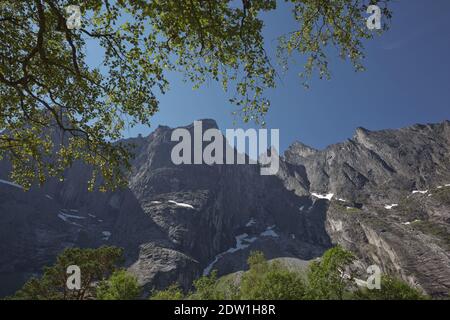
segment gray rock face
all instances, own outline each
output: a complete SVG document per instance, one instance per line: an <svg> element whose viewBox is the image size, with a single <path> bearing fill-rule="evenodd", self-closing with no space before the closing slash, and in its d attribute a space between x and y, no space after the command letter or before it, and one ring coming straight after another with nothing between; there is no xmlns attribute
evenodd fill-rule
<svg viewBox="0 0 450 320"><path fill-rule="evenodd" d="M322 151L315 151L300 144L295 144L287 150L285 156L286 162L302 168L306 171L306 175L299 175L298 184L289 180L293 177L283 178L296 193L315 192L320 194L333 193L334 196L327 209L327 231L333 242L341 245L357 253L366 266L375 263L382 267L385 271L393 272L410 282L435 295L447 295L450 285L450 122L446 121L440 124L418 125L398 130L387 130L372 132L362 128L357 128L354 138L344 143L333 145Z"/></svg>
<svg viewBox="0 0 450 320"><path fill-rule="evenodd" d="M247 256L251 250L261 250L270 258L293 258L308 260L318 257L336 242L355 252L363 265L377 263L386 271L394 272L430 293L438 295L448 292L450 285L449 242L450 200L450 159L450 121L439 124L373 132L359 128L354 138L320 151L295 142L286 152L277 176L261 176L257 165L173 165L170 156L174 143L170 139L173 129L160 126L150 136L128 139L136 154L129 178L129 188L111 193L86 192L90 169L77 164L67 172L65 182L54 181L25 193L18 187L0 181L0 283L4 294L13 293L30 274L39 272L40 268L51 263L63 248L72 246L93 247L108 244L125 248L127 268L138 277L146 292L177 282L187 289L198 275L216 269L223 274L245 269ZM7 181L8 164L0 162L0 179ZM213 120L203 120L203 130L217 126ZM333 193L331 201L319 195ZM399 204L388 209L385 205ZM185 129L194 130L192 124Z"/></svg>

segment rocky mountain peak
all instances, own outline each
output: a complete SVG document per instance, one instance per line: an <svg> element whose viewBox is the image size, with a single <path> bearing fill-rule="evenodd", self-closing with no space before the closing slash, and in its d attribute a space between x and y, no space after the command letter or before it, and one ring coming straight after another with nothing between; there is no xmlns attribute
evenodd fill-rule
<svg viewBox="0 0 450 320"><path fill-rule="evenodd" d="M299 141L296 141L288 147L289 148L285 151L285 155L286 159L289 159L294 160L294 158L299 158L297 157L306 158L315 155L318 151L318 150L307 145Z"/></svg>
<svg viewBox="0 0 450 320"><path fill-rule="evenodd" d="M369 142L370 136L371 131L363 127L360 127L356 128L353 138L356 142L360 143L368 147L370 147L371 143Z"/></svg>
<svg viewBox="0 0 450 320"><path fill-rule="evenodd" d="M363 273L368 265L378 264L384 272L393 273L434 295L446 294L450 289L450 160L450 121L439 124L391 130L371 131L358 127L354 139L318 150L299 142L292 144L281 161L278 176L261 176L256 165L175 165L170 161L172 127L160 126L149 137L128 139L123 142L138 144L129 179L129 188L107 193L87 193L84 178L90 177L90 168L78 164L69 170L65 182L52 181L41 188L35 188L27 193L7 180L6 173L0 181L0 278L17 278L7 293L12 293L28 277L53 261L56 255L67 246L94 247L105 245L113 245L125 248L127 266L137 277L147 293L154 288L163 288L176 281L188 290L195 278L216 268L221 275L245 269L247 256L253 250L263 251L268 258L289 257L293 259L310 260L316 258L333 245L339 244L355 253ZM203 119L203 132L218 125L213 119ZM9 168L5 161L0 161L0 168ZM194 130L192 123L182 128Z"/></svg>

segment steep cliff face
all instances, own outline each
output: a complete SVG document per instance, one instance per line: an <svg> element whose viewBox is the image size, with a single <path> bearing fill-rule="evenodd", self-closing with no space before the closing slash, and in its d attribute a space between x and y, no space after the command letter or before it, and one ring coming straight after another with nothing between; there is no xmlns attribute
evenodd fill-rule
<svg viewBox="0 0 450 320"><path fill-rule="evenodd" d="M396 130L387 130L372 132L362 128L358 128L354 137L346 142L331 146L321 151L315 151L295 142L285 153L286 162L300 166L305 168L310 191L325 192L331 192L351 200L357 200L363 197L382 202L388 199L396 200L412 190L423 190L450 182L450 152L449 148L450 138L450 122L446 121L440 124L432 125L417 125L407 128Z"/></svg>
<svg viewBox="0 0 450 320"><path fill-rule="evenodd" d="M91 171L80 164L68 170L65 182L54 181L25 193L20 187L7 183L7 163L0 163L0 248L0 280L5 294L15 290L26 277L53 261L58 252L69 246L93 247L108 244L125 248L128 269L137 275L146 291L176 282L188 288L195 277L215 269L224 274L244 269L248 252L262 249L268 258L289 257L309 260L319 256L334 243L339 243L355 252L360 259L361 266L377 263L386 271L395 272L433 294L441 294L450 288L449 245L450 185L450 121L441 124L375 132L359 128L354 138L320 151L295 142L286 152L277 176L261 176L258 165L174 165L171 160L171 150L176 143L170 140L173 129L160 126L150 136L128 139L136 154L129 178L129 188L110 193L86 193L86 181ZM203 130L217 126L213 120L203 120ZM184 127L193 132L193 125Z"/></svg>
<svg viewBox="0 0 450 320"><path fill-rule="evenodd" d="M450 287L450 141L450 122L446 121L440 124L418 125L398 130L388 130L373 132L358 127L354 138L346 142L331 146L321 151L315 151L300 144L295 144L286 151L285 157L287 162L303 169L307 174L300 177L298 185L309 185L309 189L292 187L297 193L312 192L335 195L328 203L327 214L327 230L333 242L341 245L357 253L366 266L375 262L386 271L396 273L411 283L421 287L427 292L438 295L446 295ZM291 187L296 183L288 182ZM307 179L308 184L302 183Z"/></svg>
<svg viewBox="0 0 450 320"><path fill-rule="evenodd" d="M325 230L325 215L299 215L299 207L313 204L309 198L297 196L283 188L282 181L275 177L264 177L260 175L259 167L255 165L173 165L169 155L175 143L170 141L172 130L166 127L159 127L147 140L145 151L135 161L130 179L130 189L143 210L145 217L155 223L164 235L165 245L159 245L160 250L171 249L173 253L181 253L190 259L189 271L185 273L181 272L183 285L188 287L193 279L203 273L207 273L213 268L224 274L245 268L245 262L250 250L261 249L270 257L287 256L310 259L319 255L331 245ZM148 269L146 265L154 264L153 250L146 250L153 253L146 255L140 255L138 261L130 268L142 279L148 279ZM203 130L216 126L215 121L203 120ZM142 280L152 286L154 282ZM192 132L193 127L189 126L185 128Z"/></svg>
<svg viewBox="0 0 450 320"><path fill-rule="evenodd" d="M68 246L96 246L108 244L124 247L128 266L148 292L153 287L161 288L176 281L188 288L196 277L218 268L220 275L245 268L247 256L251 250L263 250L268 257L299 257L306 260L319 256L332 245L325 229L325 216L322 204L316 205L308 196L301 197L283 187L283 182L275 176L261 176L258 165L174 165L171 160L171 151L176 143L171 141L172 128L159 127L149 136L130 139L126 142L134 145L136 155L129 178L129 189L110 193L86 193L86 180L90 172L88 168L78 165L69 170L64 183L52 181L41 189L37 189L25 194L20 189L7 185L1 186L8 192L18 192L18 198L9 205L1 204L1 219L24 220L24 226L6 237L3 245L12 249L2 252L4 272L27 273L38 272L43 265L51 262L59 251ZM29 251L28 255L14 254L17 240L29 230L36 230L35 223L40 222L50 236L54 232L56 237L43 242L35 237L27 237L21 245ZM213 120L203 120L203 130L217 126ZM18 202L24 201L32 212L24 212ZM41 206L37 199L48 202L52 207ZM302 213L299 208L311 208L308 212ZM184 127L192 132L193 126Z"/></svg>

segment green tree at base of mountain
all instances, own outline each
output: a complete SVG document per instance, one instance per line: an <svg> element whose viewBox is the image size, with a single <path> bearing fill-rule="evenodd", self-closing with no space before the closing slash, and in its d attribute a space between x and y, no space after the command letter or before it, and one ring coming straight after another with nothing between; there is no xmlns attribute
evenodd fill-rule
<svg viewBox="0 0 450 320"><path fill-rule="evenodd" d="M248 259L249 271L239 272L218 278L216 270L209 275L203 276L194 281L192 292L185 293L176 283L163 290L153 292L150 299L155 300L294 300L312 299L317 300L338 300L347 299L370 300L419 300L429 298L406 283L389 275L383 275L381 279L381 290L370 290L356 286L349 267L355 259L353 254L338 246L329 250L318 260L312 262L306 270L298 270L286 267L281 261L267 261L262 252L252 252ZM84 249L72 248L64 250L58 257L56 263L51 267L45 267L42 277L31 279L13 296L7 299L32 300L84 300L88 299L111 300L128 300L141 298L141 290L136 277L119 268L122 258L122 249L111 247L103 247L95 249ZM68 290L67 285L67 267L71 265L77 265L81 272L81 287L76 290Z"/></svg>
<svg viewBox="0 0 450 320"><path fill-rule="evenodd" d="M424 299L428 297L403 281L392 276L384 275L381 280L381 290L369 290L365 288L358 288L355 283L349 267L356 258L351 252L345 250L341 247L337 246L326 251L320 260L313 261L305 271L291 270L283 265L280 261L267 261L261 252L252 252L248 259L249 271L228 275L218 278L217 271L213 271L210 275L201 277L194 282L194 291L185 295L179 286L173 285L165 290L154 292L151 299L160 300L178 300L182 299L213 300L227 299L232 300L341 300L345 299L370 300L419 300Z"/></svg>
<svg viewBox="0 0 450 320"><path fill-rule="evenodd" d="M345 250L339 246L334 247L334 248L327 250L319 261L313 261L311 264L307 273L308 283L308 290L307 297L310 299L324 299L341 300L348 297L351 291L353 284L345 274L345 269L355 260L355 256L350 252Z"/></svg>
<svg viewBox="0 0 450 320"><path fill-rule="evenodd" d="M355 299L366 300L423 300L429 298L418 290L410 286L406 283L394 277L386 275L383 275L381 281L381 290L369 290L365 288L360 288L355 294Z"/></svg>
<svg viewBox="0 0 450 320"><path fill-rule="evenodd" d="M53 266L44 268L43 275L39 278L33 278L26 283L16 294L8 299L21 300L77 300L94 299L96 294L96 289L94 283L103 281L114 272L122 261L123 250L119 248L106 246L94 249L69 248L64 250L57 258L56 262ZM67 268L72 265L79 266L81 273L81 285L79 290L69 290L67 287L67 281L70 274L67 273Z"/></svg>
<svg viewBox="0 0 450 320"><path fill-rule="evenodd" d="M290 271L284 267L277 261L269 263L261 252L253 252L248 259L249 271L244 274L241 281L240 296L241 299L256 300L299 300L305 298L306 288L305 282L300 273Z"/></svg>
<svg viewBox="0 0 450 320"><path fill-rule="evenodd" d="M181 300L185 299L185 296L182 289L178 286L178 285L175 284L171 285L167 288L165 290L155 291L153 293L150 297L150 300Z"/></svg>
<svg viewBox="0 0 450 320"><path fill-rule="evenodd" d="M132 275L125 270L119 270L114 272L108 280L105 280L100 283L96 291L96 296L98 300L130 300L137 299L141 293L141 289L135 276Z"/></svg>

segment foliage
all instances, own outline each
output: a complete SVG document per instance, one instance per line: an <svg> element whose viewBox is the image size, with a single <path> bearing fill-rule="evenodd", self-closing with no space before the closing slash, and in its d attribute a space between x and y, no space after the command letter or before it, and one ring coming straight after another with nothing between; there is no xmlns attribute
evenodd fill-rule
<svg viewBox="0 0 450 320"><path fill-rule="evenodd" d="M446 248L450 249L450 229L447 225L431 221L427 221L417 220L419 221L414 221L410 224L414 229L419 231L425 234L433 236L437 238L442 244Z"/></svg>
<svg viewBox="0 0 450 320"><path fill-rule="evenodd" d="M277 0L179 0L175 1L159 0L146 1L136 0L86 0L81 3L82 29L67 28L65 8L70 4L79 4L73 0L3 0L0 5L0 158L5 157L12 162L12 178L27 189L35 182L44 183L50 175L64 179L64 170L79 160L94 168L89 188L110 189L124 185L126 172L130 167L131 149L118 142L125 128L141 124L149 125L149 119L159 110L158 96L169 89L168 72L181 72L196 89L209 79L220 82L226 91L233 86L230 102L237 106L235 113L246 122L252 120L260 124L270 105L265 94L266 89L275 87L276 71L265 51L262 14L276 9ZM391 17L386 5L390 0L338 0L332 1L310 0L289 0L298 29L287 35L280 37L279 52L285 67L289 57L296 53L307 56L304 76L309 77L316 68L321 76L329 77L326 48L335 46L341 57L350 59L357 70L362 70L363 40L372 38L372 32L364 27L368 3L382 5L385 18ZM97 61L88 61L87 43L103 56Z"/></svg>
<svg viewBox="0 0 450 320"><path fill-rule="evenodd" d="M340 212L350 214L354 214L361 213L362 211L362 209L352 206L355 204L349 203L344 203L340 201L333 201L331 204L332 207Z"/></svg>
<svg viewBox="0 0 450 320"><path fill-rule="evenodd" d="M317 70L320 79L330 79L327 50L331 46L337 50L341 59L350 60L356 71L363 71L364 48L363 40L373 38L373 33L366 27L366 12L369 4L375 4L379 6L386 21L392 17L387 5L388 1L363 1L341 0L328 1L308 0L289 0L293 5L293 15L300 28L288 34L280 37L279 56L283 66L287 68L289 57L295 52L306 57L306 63L300 75L304 81L304 85L308 87L307 79ZM388 25L384 24L383 29L387 29Z"/></svg>
<svg viewBox="0 0 450 320"><path fill-rule="evenodd" d="M39 278L34 278L28 281L11 299L26 300L80 300L89 299L95 297L95 288L92 283L105 280L115 269L122 260L123 250L115 247L101 247L96 249L86 249L72 248L66 249L58 256L54 266L44 268L43 275ZM81 271L81 286L79 290L71 290L67 289L67 280L70 275L67 274L67 268L72 265L77 265Z"/></svg>
<svg viewBox="0 0 450 320"><path fill-rule="evenodd" d="M337 246L326 251L320 261L313 261L311 264L307 273L308 285L308 298L313 299L322 299L326 300L331 299L337 299L341 300L344 299L347 292L351 291L353 284L351 279L351 275L345 276L345 269L355 260L355 256L351 252L344 250L341 246Z"/></svg>
<svg viewBox="0 0 450 320"><path fill-rule="evenodd" d="M441 188L437 188L431 192L433 198L439 201L443 204L445 204L450 205L450 186L442 186Z"/></svg>
<svg viewBox="0 0 450 320"><path fill-rule="evenodd" d="M397 278L387 275L383 275L381 279L381 289L377 290L359 289L355 294L355 298L365 300L421 300L429 298L424 295L418 290L410 286L403 281Z"/></svg>
<svg viewBox="0 0 450 320"><path fill-rule="evenodd" d="M217 279L217 273L213 272L210 276L203 276L194 282L195 291L186 296L178 286L173 285L162 291L154 292L151 299L158 300L176 300L187 299L210 300L222 299L235 300L298 300L311 299L328 300L343 299L380 300L419 300L429 298L406 283L394 277L387 275L383 275L381 281L381 290L372 290L357 288L351 273L347 278L344 274L344 270L355 260L353 254L338 246L327 250L319 261L313 261L306 273L302 270L290 270L278 261L267 261L262 252L252 252L248 259L249 270L242 274L236 273Z"/></svg>
<svg viewBox="0 0 450 320"><path fill-rule="evenodd" d="M305 298L305 283L300 273L290 271L281 265L278 261L270 263L266 260L261 252L253 252L248 259L249 271L243 275L241 283L240 298L247 300L299 300Z"/></svg>
<svg viewBox="0 0 450 320"><path fill-rule="evenodd" d="M186 297L185 296L182 290L177 284L173 284L164 290L158 291L154 291L152 295L150 296L150 300L182 300Z"/></svg>
<svg viewBox="0 0 450 320"><path fill-rule="evenodd" d="M194 285L195 291L190 295L189 299L202 300L221 300L225 299L225 292L219 289L217 275L217 270L213 270L210 275L206 275L201 277L194 281Z"/></svg>
<svg viewBox="0 0 450 320"><path fill-rule="evenodd" d="M240 298L240 283L243 272L238 272L236 273L229 274L221 277L217 280L216 289L217 291L221 292L225 299L228 300L239 300Z"/></svg>
<svg viewBox="0 0 450 320"><path fill-rule="evenodd" d="M99 300L130 300L137 299L140 295L141 289L135 276L130 274L125 270L120 270L113 273L109 279L101 282L100 283L96 291L96 298Z"/></svg>

